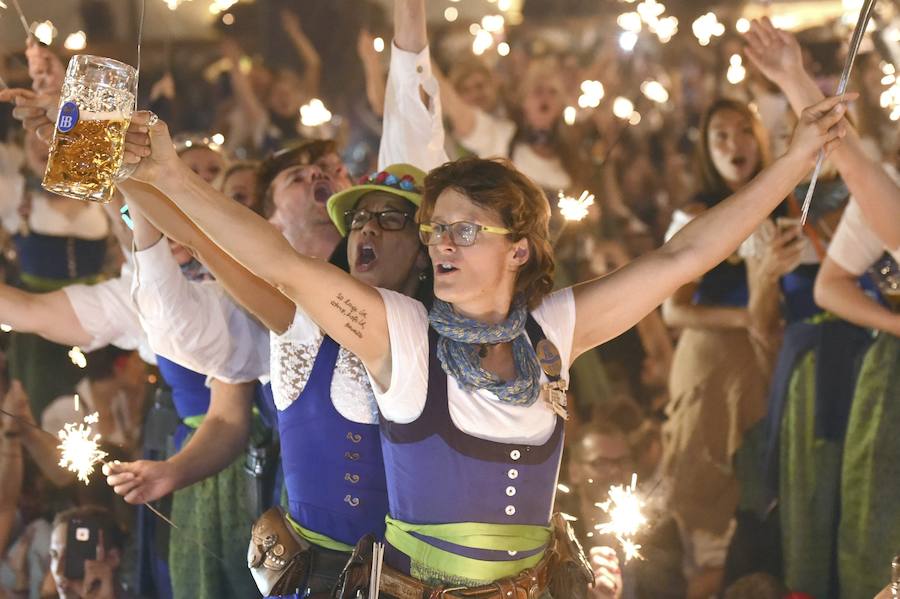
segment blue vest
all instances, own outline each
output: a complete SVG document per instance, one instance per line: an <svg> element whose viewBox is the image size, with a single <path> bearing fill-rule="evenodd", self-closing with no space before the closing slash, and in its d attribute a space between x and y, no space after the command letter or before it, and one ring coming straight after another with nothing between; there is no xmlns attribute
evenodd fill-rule
<svg viewBox="0 0 900 599"><path fill-rule="evenodd" d="M210 403L210 390L206 385L207 376L188 369L157 354L157 365L164 380L171 388L173 402L179 417L183 420L191 417L204 415L208 411ZM174 435L176 451L180 449L191 428L182 423Z"/></svg>
<svg viewBox="0 0 900 599"><path fill-rule="evenodd" d="M19 259L21 273L47 279L70 280L96 275L102 271L106 253L106 239L94 240L87 240L69 236L65 237L51 236L33 232L25 236L17 234L13 238Z"/></svg>
<svg viewBox="0 0 900 599"><path fill-rule="evenodd" d="M697 304L704 305L739 307L745 307L749 299L749 290L747 280L746 266L744 262L733 263L726 260L704 274L699 283L694 299Z"/></svg>
<svg viewBox="0 0 900 599"><path fill-rule="evenodd" d="M340 346L326 335L316 357L308 382L298 398L286 409L278 413L278 426L281 443L282 461L290 513L293 519L305 528L351 546L366 534L372 533L381 538L384 533L388 502L382 453L377 425L357 423L342 416L335 408L331 398L331 385Z"/></svg>
<svg viewBox="0 0 900 599"><path fill-rule="evenodd" d="M799 266L793 271L784 275L779 282L784 299L786 322L791 323L804 320L824 311L814 303L814 291L815 279L819 269L819 264L805 264Z"/></svg>
<svg viewBox="0 0 900 599"><path fill-rule="evenodd" d="M423 413L412 423L402 424L381 420L382 444L390 496L390 516L407 523L432 524L467 522L547 526L551 516L564 441L564 421L558 417L554 431L548 441L541 446L495 442L468 435L454 425L450 416L447 387L448 378L437 357L437 333L429 328L429 365L427 398ZM517 560L530 556L525 551L514 554L504 551L463 548L431 537L416 534L418 538L434 546L472 558L492 561ZM526 329L533 345L544 338L543 332L530 315ZM386 555L393 566L408 571L408 565L398 558L399 551L393 550Z"/></svg>

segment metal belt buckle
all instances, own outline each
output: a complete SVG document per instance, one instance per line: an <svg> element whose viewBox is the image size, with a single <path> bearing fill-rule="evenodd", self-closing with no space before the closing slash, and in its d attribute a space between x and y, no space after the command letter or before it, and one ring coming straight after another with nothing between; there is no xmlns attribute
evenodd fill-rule
<svg viewBox="0 0 900 599"><path fill-rule="evenodd" d="M554 412L565 420L568 420L567 397L566 393L568 389L568 381L562 379L543 384L544 399Z"/></svg>

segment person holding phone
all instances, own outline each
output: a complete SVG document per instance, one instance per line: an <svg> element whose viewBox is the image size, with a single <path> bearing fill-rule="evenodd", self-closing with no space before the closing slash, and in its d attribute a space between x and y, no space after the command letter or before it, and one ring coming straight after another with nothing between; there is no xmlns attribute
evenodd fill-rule
<svg viewBox="0 0 900 599"><path fill-rule="evenodd" d="M60 599L128 599L133 596L122 584L119 574L124 547L124 533L117 527L111 511L98 506L83 506L67 510L56 515L54 519L50 545L51 573Z"/></svg>

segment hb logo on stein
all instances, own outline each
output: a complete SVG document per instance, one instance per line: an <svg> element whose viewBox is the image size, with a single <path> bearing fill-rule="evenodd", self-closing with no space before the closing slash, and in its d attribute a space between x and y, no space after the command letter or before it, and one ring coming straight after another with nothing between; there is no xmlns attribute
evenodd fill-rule
<svg viewBox="0 0 900 599"><path fill-rule="evenodd" d="M60 110L57 126L58 130L63 133L66 133L74 129L79 119L79 110L77 104L71 101L63 104Z"/></svg>

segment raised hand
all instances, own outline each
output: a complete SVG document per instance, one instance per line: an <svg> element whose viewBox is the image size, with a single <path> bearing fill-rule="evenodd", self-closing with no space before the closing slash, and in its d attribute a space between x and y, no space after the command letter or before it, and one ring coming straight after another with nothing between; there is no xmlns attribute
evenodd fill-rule
<svg viewBox="0 0 900 599"><path fill-rule="evenodd" d="M109 486L113 487L115 492L123 497L127 503L140 504L151 502L171 493L176 488L176 475L174 467L169 462L161 461L140 460L127 463L114 462L105 465L103 470Z"/></svg>
<svg viewBox="0 0 900 599"><path fill-rule="evenodd" d="M304 35L299 17L296 12L288 9L282 9L280 12L282 26L285 32L292 37Z"/></svg>
<svg viewBox="0 0 900 599"><path fill-rule="evenodd" d="M768 16L758 20L754 20L749 31L744 36L747 43L745 53L754 65L769 79L779 85L804 71L801 48L797 41L791 34L775 28Z"/></svg>
<svg viewBox="0 0 900 599"><path fill-rule="evenodd" d="M126 134L125 143L124 163L128 165L137 165L130 177L136 180L151 184L157 182L160 176L167 172L171 173L178 163L179 159L166 124L147 111L136 111L132 117L131 123Z"/></svg>
<svg viewBox="0 0 900 599"><path fill-rule="evenodd" d="M795 269L799 264L804 250L809 242L803 235L799 226L778 230L763 251L760 258L762 274L773 279L777 279Z"/></svg>
<svg viewBox="0 0 900 599"><path fill-rule="evenodd" d="M66 70L59 58L47 47L37 42L31 35L28 39L26 53L29 75L32 79L32 88L37 93L57 92L61 89Z"/></svg>
<svg viewBox="0 0 900 599"><path fill-rule="evenodd" d="M22 122L24 128L28 131L34 132L39 139L49 143L51 139L59 105L59 90L38 94L32 91L23 89L7 89L0 91L0 102L10 102L14 104L13 117Z"/></svg>
<svg viewBox="0 0 900 599"><path fill-rule="evenodd" d="M596 599L614 599L621 596L622 586L622 578L617 555L614 549L607 547L592 547L590 551L590 560L594 573L594 585L591 596Z"/></svg>
<svg viewBox="0 0 900 599"><path fill-rule="evenodd" d="M803 110L796 127L787 154L803 160L809 163L810 169L814 165L819 151L823 149L827 155L838 145L847 132L846 125L841 122L846 112L846 103L855 100L859 95L855 93L848 93L842 98L838 96L829 97Z"/></svg>
<svg viewBox="0 0 900 599"><path fill-rule="evenodd" d="M102 529L98 533L98 541L95 560L84 560L83 598L88 599L112 599L116 597L114 569L115 565L112 560L108 560Z"/></svg>

